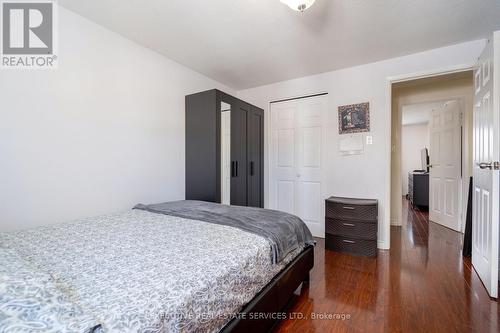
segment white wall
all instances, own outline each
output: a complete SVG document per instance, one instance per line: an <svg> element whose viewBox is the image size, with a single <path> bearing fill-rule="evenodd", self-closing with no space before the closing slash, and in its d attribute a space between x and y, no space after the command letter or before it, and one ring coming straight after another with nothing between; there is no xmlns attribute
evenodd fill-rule
<svg viewBox="0 0 500 333"><path fill-rule="evenodd" d="M322 92L328 92L330 113L326 125L329 130L328 137L327 158L328 178L326 184L328 192L332 195L353 197L374 198L379 200L379 247L388 249L390 242L390 170L391 140L391 98L387 79L409 74L439 71L457 66L472 66L475 62L485 44L485 40L480 40L369 64L297 79L245 90L239 92L239 97L266 109L266 136L268 132L269 116L269 101ZM367 146L363 155L343 157L338 153L338 140L337 107L340 105L370 101L371 115L371 134L373 138L373 145ZM268 149L266 145L266 175L268 175ZM266 190L268 187L268 180L266 179Z"/></svg>
<svg viewBox="0 0 500 333"><path fill-rule="evenodd" d="M424 148L429 148L429 127L428 122L424 124L415 124L402 126L402 147L401 151L402 165L402 192L405 196L408 192L408 173L415 170L422 169L421 162L421 150Z"/></svg>
<svg viewBox="0 0 500 333"><path fill-rule="evenodd" d="M0 71L0 231L17 229L128 209L138 202L149 203L184 198L184 98L186 94L208 89L219 88L233 94L228 88L99 26L59 6L59 69L43 71Z"/></svg>

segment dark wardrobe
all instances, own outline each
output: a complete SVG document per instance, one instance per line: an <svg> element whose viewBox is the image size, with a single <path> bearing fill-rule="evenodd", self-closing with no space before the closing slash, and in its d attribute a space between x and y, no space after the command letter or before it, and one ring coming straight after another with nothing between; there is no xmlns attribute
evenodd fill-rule
<svg viewBox="0 0 500 333"><path fill-rule="evenodd" d="M264 121L264 114L263 110L228 94L215 89L186 96L186 111L185 116L186 126L186 200L200 200L221 203L225 176L230 190L224 190L226 197L225 202L233 205L259 207L263 207L264 203L263 192L263 185ZM228 149L222 147L223 140L222 113L230 111L230 131L226 141L230 142L230 155ZM227 164L223 165L223 154L227 155Z"/></svg>

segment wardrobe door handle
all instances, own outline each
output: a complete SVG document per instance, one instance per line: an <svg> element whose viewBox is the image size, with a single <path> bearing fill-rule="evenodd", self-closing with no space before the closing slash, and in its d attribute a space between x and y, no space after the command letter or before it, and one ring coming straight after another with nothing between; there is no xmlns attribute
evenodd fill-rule
<svg viewBox="0 0 500 333"><path fill-rule="evenodd" d="M238 177L238 161L235 161L235 177Z"/></svg>
<svg viewBox="0 0 500 333"><path fill-rule="evenodd" d="M231 164L231 177L236 177L235 161L232 161Z"/></svg>
<svg viewBox="0 0 500 333"><path fill-rule="evenodd" d="M253 176L254 176L254 163L252 160L250 163L250 175Z"/></svg>

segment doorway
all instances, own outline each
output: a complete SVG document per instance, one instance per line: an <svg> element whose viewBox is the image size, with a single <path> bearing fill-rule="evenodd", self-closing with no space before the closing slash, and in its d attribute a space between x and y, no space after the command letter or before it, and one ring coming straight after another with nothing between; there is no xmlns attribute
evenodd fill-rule
<svg viewBox="0 0 500 333"><path fill-rule="evenodd" d="M407 199L410 207L427 211L431 221L458 232L464 232L469 179L472 171L472 117L474 89L472 70L462 72L400 82L392 84L392 118L391 187L391 224L399 226L403 224L403 207Z"/></svg>

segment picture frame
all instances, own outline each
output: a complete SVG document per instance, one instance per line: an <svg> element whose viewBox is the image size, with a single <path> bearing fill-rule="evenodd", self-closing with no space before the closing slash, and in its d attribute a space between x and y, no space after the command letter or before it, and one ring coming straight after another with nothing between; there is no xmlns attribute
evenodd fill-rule
<svg viewBox="0 0 500 333"><path fill-rule="evenodd" d="M344 134L366 132L370 132L370 121L369 102L364 102L366 103L362 103L347 105L339 106L338 109L339 134Z"/></svg>

